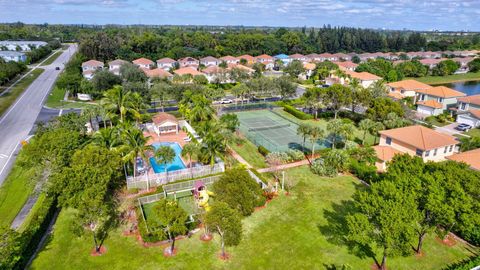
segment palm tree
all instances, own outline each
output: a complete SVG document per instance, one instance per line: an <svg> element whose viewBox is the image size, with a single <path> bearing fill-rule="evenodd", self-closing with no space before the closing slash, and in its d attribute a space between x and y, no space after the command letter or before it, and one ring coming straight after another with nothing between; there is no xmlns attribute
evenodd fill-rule
<svg viewBox="0 0 480 270"><path fill-rule="evenodd" d="M224 155L226 151L226 146L223 141L217 133L211 132L204 136L199 152L199 157L203 163L209 163L212 167L215 163L215 159L216 157Z"/></svg>
<svg viewBox="0 0 480 270"><path fill-rule="evenodd" d="M116 85L111 89L105 92L104 97L101 101L101 105L105 108L106 111L110 112L112 116L120 117L120 122L124 122L127 114L133 114L134 116L140 113L134 109L134 104L132 94L132 92L123 90L122 86Z"/></svg>
<svg viewBox="0 0 480 270"><path fill-rule="evenodd" d="M375 122L375 124L371 127L370 132L375 136L374 140L374 144L376 143L376 139L378 136L378 132L381 130L385 129L385 126L380 122Z"/></svg>
<svg viewBox="0 0 480 270"><path fill-rule="evenodd" d="M139 156L144 160L147 168L147 189L149 189L148 172L147 151L151 151L153 148L152 146L147 144L149 137L145 137L142 131L136 128L131 126L126 125L122 130L122 134L124 138L124 144L120 148L121 152L124 152L123 159L126 163L129 161L133 163L133 176L135 179L137 168L137 163L136 161Z"/></svg>
<svg viewBox="0 0 480 270"><path fill-rule="evenodd" d="M360 100L356 97L358 97L358 93L361 91L362 87L359 80L356 78L352 78L349 83L349 86L352 93L351 106L352 106L351 108L352 112L355 112L355 108L357 104Z"/></svg>
<svg viewBox="0 0 480 270"><path fill-rule="evenodd" d="M189 161L189 166L193 179L192 161L192 157L193 157L198 154L199 149L198 144L191 142L184 145L181 152L181 156L185 158L188 157Z"/></svg>
<svg viewBox="0 0 480 270"><path fill-rule="evenodd" d="M311 127L309 132L308 135L309 138L312 144L312 149L311 154L312 152L312 159L315 153L315 145L318 140L319 139L325 136L325 131L319 127Z"/></svg>
<svg viewBox="0 0 480 270"><path fill-rule="evenodd" d="M362 140L362 145L366 144L365 143L366 136L367 132L368 132L372 129L375 124L376 123L372 120L367 118L362 120L361 120L359 124L359 128L364 132Z"/></svg>
<svg viewBox="0 0 480 270"><path fill-rule="evenodd" d="M351 141L354 137L355 126L351 123L343 123L339 132L339 133L344 139L344 147L345 149L347 145L347 141Z"/></svg>
<svg viewBox="0 0 480 270"><path fill-rule="evenodd" d="M168 181L168 175L167 164L172 162L175 158L175 151L169 146L161 146L156 149L154 154L155 160L159 163L164 165L165 167L166 180Z"/></svg>
<svg viewBox="0 0 480 270"><path fill-rule="evenodd" d="M383 97L387 95L388 91L383 80L378 80L369 86L369 89L373 97Z"/></svg>
<svg viewBox="0 0 480 270"><path fill-rule="evenodd" d="M327 130L331 132L330 133L332 136L332 149L335 149L336 146L335 146L337 138L338 135L342 128L343 124L342 120L338 119L334 119L327 123Z"/></svg>
<svg viewBox="0 0 480 270"><path fill-rule="evenodd" d="M81 111L81 115L83 116L89 121L92 132L96 131L94 129L93 121L92 119L96 117L99 113L98 107L96 106L88 106Z"/></svg>
<svg viewBox="0 0 480 270"><path fill-rule="evenodd" d="M97 145L102 146L108 149L113 150L117 148L120 144L119 135L119 130L116 128L103 128L96 132L93 136L93 143Z"/></svg>
<svg viewBox="0 0 480 270"><path fill-rule="evenodd" d="M305 153L305 146L306 140L309 135L310 132L312 128L308 125L304 124L300 124L297 129L297 135L301 136L303 139L302 151Z"/></svg>

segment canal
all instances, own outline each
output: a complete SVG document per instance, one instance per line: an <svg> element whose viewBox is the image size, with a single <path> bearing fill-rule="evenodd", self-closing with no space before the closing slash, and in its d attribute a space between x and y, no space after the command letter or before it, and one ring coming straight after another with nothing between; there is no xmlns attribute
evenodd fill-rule
<svg viewBox="0 0 480 270"><path fill-rule="evenodd" d="M452 83L442 84L441 85L451 88L464 93L468 95L475 95L480 94L480 81L468 81L466 82L456 82Z"/></svg>

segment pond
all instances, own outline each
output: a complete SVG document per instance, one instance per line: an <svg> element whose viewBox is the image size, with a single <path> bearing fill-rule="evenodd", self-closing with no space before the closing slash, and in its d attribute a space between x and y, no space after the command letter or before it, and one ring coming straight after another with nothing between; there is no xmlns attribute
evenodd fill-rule
<svg viewBox="0 0 480 270"><path fill-rule="evenodd" d="M475 95L480 94L480 81L467 81L465 82L457 82L445 84L440 84L442 85L456 90L464 93L468 95ZM434 85L437 86L439 85Z"/></svg>

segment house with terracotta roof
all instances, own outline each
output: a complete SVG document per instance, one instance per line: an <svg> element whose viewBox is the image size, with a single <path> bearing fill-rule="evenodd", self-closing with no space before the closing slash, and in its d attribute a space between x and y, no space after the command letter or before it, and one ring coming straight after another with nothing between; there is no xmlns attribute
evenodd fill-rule
<svg viewBox="0 0 480 270"><path fill-rule="evenodd" d="M154 62L152 60L145 58L140 58L133 60L132 63L137 66L144 69L149 69L154 67Z"/></svg>
<svg viewBox="0 0 480 270"><path fill-rule="evenodd" d="M188 66L189 67L178 68L180 69L174 70L174 72L175 74L180 76L184 75L199 76L205 76L205 74L199 71L192 67Z"/></svg>
<svg viewBox="0 0 480 270"><path fill-rule="evenodd" d="M333 54L333 56L334 57L341 61L350 61L351 59L351 58L348 54L342 53L337 53Z"/></svg>
<svg viewBox="0 0 480 270"><path fill-rule="evenodd" d="M344 84L347 83L348 85L349 78L356 78L364 88L368 88L371 85L377 81L382 79L382 78L373 74L366 72L358 72L346 70L345 72L348 78L347 79L344 83Z"/></svg>
<svg viewBox="0 0 480 270"><path fill-rule="evenodd" d="M424 65L428 66L429 69L432 69L438 65L441 61L445 60L447 59L421 59L418 61Z"/></svg>
<svg viewBox="0 0 480 270"><path fill-rule="evenodd" d="M255 71L255 70L249 67L239 64L228 64L228 69L232 70L235 69L240 69L247 72L248 75L252 75Z"/></svg>
<svg viewBox="0 0 480 270"><path fill-rule="evenodd" d="M119 59L117 59L112 61L111 61L108 63L109 69L110 72L118 76L119 74L120 76L120 69L123 64L128 63L127 61Z"/></svg>
<svg viewBox="0 0 480 270"><path fill-rule="evenodd" d="M160 112L158 113L152 117L152 121L154 125L155 132L159 135L169 133L177 133L178 135L179 127L179 123L175 116L172 115L164 112Z"/></svg>
<svg viewBox="0 0 480 270"><path fill-rule="evenodd" d="M319 57L320 61L338 61L338 57L337 59L333 54L327 53L321 53L323 54L319 54Z"/></svg>
<svg viewBox="0 0 480 270"><path fill-rule="evenodd" d="M217 82L222 83L230 83L228 69L219 67L217 66L211 65L202 70L202 71L205 75L208 81L211 83Z"/></svg>
<svg viewBox="0 0 480 270"><path fill-rule="evenodd" d="M197 59L190 57L186 57L178 60L178 61L180 68L189 67L196 69L198 69L198 67L200 63Z"/></svg>
<svg viewBox="0 0 480 270"><path fill-rule="evenodd" d="M275 66L275 63L273 62L262 62L261 64L263 65L265 70L273 70Z"/></svg>
<svg viewBox="0 0 480 270"><path fill-rule="evenodd" d="M239 59L239 63L243 62L242 61L243 58L246 62L245 64L249 65L253 65L256 61L256 58L250 55L246 54L244 55L240 55L242 56L236 57Z"/></svg>
<svg viewBox="0 0 480 270"><path fill-rule="evenodd" d="M415 80L409 79L408 80L404 80L395 82L393 82L386 84L387 87L389 91L389 95L392 94L391 97L395 96L402 97L399 99L406 97L415 97L416 93L419 91L427 89L433 87Z"/></svg>
<svg viewBox="0 0 480 270"><path fill-rule="evenodd" d="M455 154L448 157L446 158L453 161L461 162L465 163L470 166L471 169L475 170L480 171L480 148L460 153Z"/></svg>
<svg viewBox="0 0 480 270"><path fill-rule="evenodd" d="M458 98L457 111L457 115L456 122L461 123L467 124L473 127L480 127L480 94L474 95Z"/></svg>
<svg viewBox="0 0 480 270"><path fill-rule="evenodd" d="M301 54L297 53L295 54L293 54L289 56L289 58L291 61L296 60L301 61L299 62L303 62L302 63L307 61L307 57Z"/></svg>
<svg viewBox="0 0 480 270"><path fill-rule="evenodd" d="M222 61L216 58L211 56L208 56L200 59L200 64L201 64L207 67L210 66L216 66L220 64L221 62Z"/></svg>
<svg viewBox="0 0 480 270"><path fill-rule="evenodd" d="M178 62L173 59L169 58L161 58L156 61L157 63L157 67L160 68L164 69L164 70L168 71L173 68L176 63Z"/></svg>
<svg viewBox="0 0 480 270"><path fill-rule="evenodd" d="M300 78L304 80L305 80L311 77L313 74L316 68L316 64L315 63L311 63L307 62L303 64L303 66L305 70L305 72L299 75Z"/></svg>
<svg viewBox="0 0 480 270"><path fill-rule="evenodd" d="M346 61L342 62L332 62L335 64L339 67L340 70L347 71L355 71L355 70L358 65L350 61Z"/></svg>
<svg viewBox="0 0 480 270"><path fill-rule="evenodd" d="M220 58L220 60L226 62L228 64L238 64L240 60L238 58L228 55L226 56L224 56Z"/></svg>
<svg viewBox="0 0 480 270"><path fill-rule="evenodd" d="M159 67L155 69L142 69L142 70L149 79L158 78L165 79L169 79L173 78L173 75L167 71Z"/></svg>
<svg viewBox="0 0 480 270"><path fill-rule="evenodd" d="M458 143L455 137L445 134L436 131L420 125L414 125L405 127L381 131L380 132L380 140L379 145L375 147L378 160L377 168L381 170L385 170L387 161L388 162L397 154L407 154L420 157L425 161L432 161L436 162L440 161L444 161L446 157L453 155L455 152L455 147Z"/></svg>
<svg viewBox="0 0 480 270"><path fill-rule="evenodd" d="M307 57L307 61L312 62L320 62L321 60L321 58L319 54L315 53L312 53L310 54L305 55L306 59Z"/></svg>
<svg viewBox="0 0 480 270"><path fill-rule="evenodd" d="M417 112L427 116L436 115L442 114L444 110L446 110L457 105L457 98L466 96L466 94L444 86L438 86L420 90L418 90L415 99L417 106Z"/></svg>
<svg viewBox="0 0 480 270"><path fill-rule="evenodd" d="M261 54L263 55L260 55L256 57L255 58L256 62L265 64L268 63L273 63L275 59L271 56L266 54Z"/></svg>
<svg viewBox="0 0 480 270"><path fill-rule="evenodd" d="M96 60L88 60L90 61L83 62L82 65L82 71L83 77L89 80L93 78L93 74L98 70L99 70L103 69L104 65L104 63Z"/></svg>

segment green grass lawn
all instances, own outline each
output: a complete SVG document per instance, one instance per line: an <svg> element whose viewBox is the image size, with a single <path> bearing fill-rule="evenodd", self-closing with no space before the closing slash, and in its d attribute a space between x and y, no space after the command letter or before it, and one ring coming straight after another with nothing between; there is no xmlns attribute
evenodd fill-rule
<svg viewBox="0 0 480 270"><path fill-rule="evenodd" d="M456 74L444 76L428 76L417 78L410 78L424 83L433 85L437 84L441 84L457 82L464 81L473 81L480 80L480 72L476 72L474 73Z"/></svg>
<svg viewBox="0 0 480 270"><path fill-rule="evenodd" d="M36 168L28 168L22 167L15 163L10 173L4 183L0 187L0 226L9 226L23 206L32 192L34 187L36 174Z"/></svg>
<svg viewBox="0 0 480 270"><path fill-rule="evenodd" d="M466 135L468 135L472 137L480 137L480 128L474 128L476 129L472 129L467 132L463 133Z"/></svg>
<svg viewBox="0 0 480 270"><path fill-rule="evenodd" d="M373 262L371 258L358 256L343 242L344 230L343 216L350 210L351 197L357 188L365 188L354 177L346 176L331 178L323 178L312 174L308 167L298 167L287 172L287 176L295 185L290 196L282 195L268 203L267 207L258 211L243 220L243 237L239 246L226 249L232 256L227 263L216 258L219 252L219 238L217 234L212 242L206 243L199 240L199 233L177 242L179 253L175 258L163 258L161 247L144 248L132 237L121 236L121 229L111 232L105 242L107 253L99 257L91 257L92 241L91 237L77 238L70 230L70 223L73 219L73 210L63 209L55 226L53 234L45 247L34 261L31 269L65 269L65 265L70 269L256 269L339 269L344 264L350 265L352 269L369 269ZM447 264L461 260L473 254L471 249L460 243L452 247L448 247L436 241L433 236L427 236L424 246L425 256L418 258L414 256L387 259L390 270L440 269Z"/></svg>
<svg viewBox="0 0 480 270"><path fill-rule="evenodd" d="M38 68L34 70L30 74L25 77L18 83L7 93L0 97L0 116L8 110L8 109L16 100L26 89L44 70L39 68Z"/></svg>
<svg viewBox="0 0 480 270"><path fill-rule="evenodd" d="M255 168L265 168L269 166L265 163L265 159L258 151L258 150L257 146L253 144L250 140L246 139L242 139L242 143L239 145L235 142L231 144L230 145L231 148L246 160L249 164Z"/></svg>
<svg viewBox="0 0 480 270"><path fill-rule="evenodd" d="M52 64L63 52L61 49L60 51L58 51L52 54L46 61L42 63L42 66L44 66Z"/></svg>
<svg viewBox="0 0 480 270"><path fill-rule="evenodd" d="M66 91L66 90L56 87L55 86L49 94L45 103L45 107L46 106L50 108L66 109L75 108L84 108L92 106L96 106L94 105L89 103L83 102L69 102L63 101Z"/></svg>

